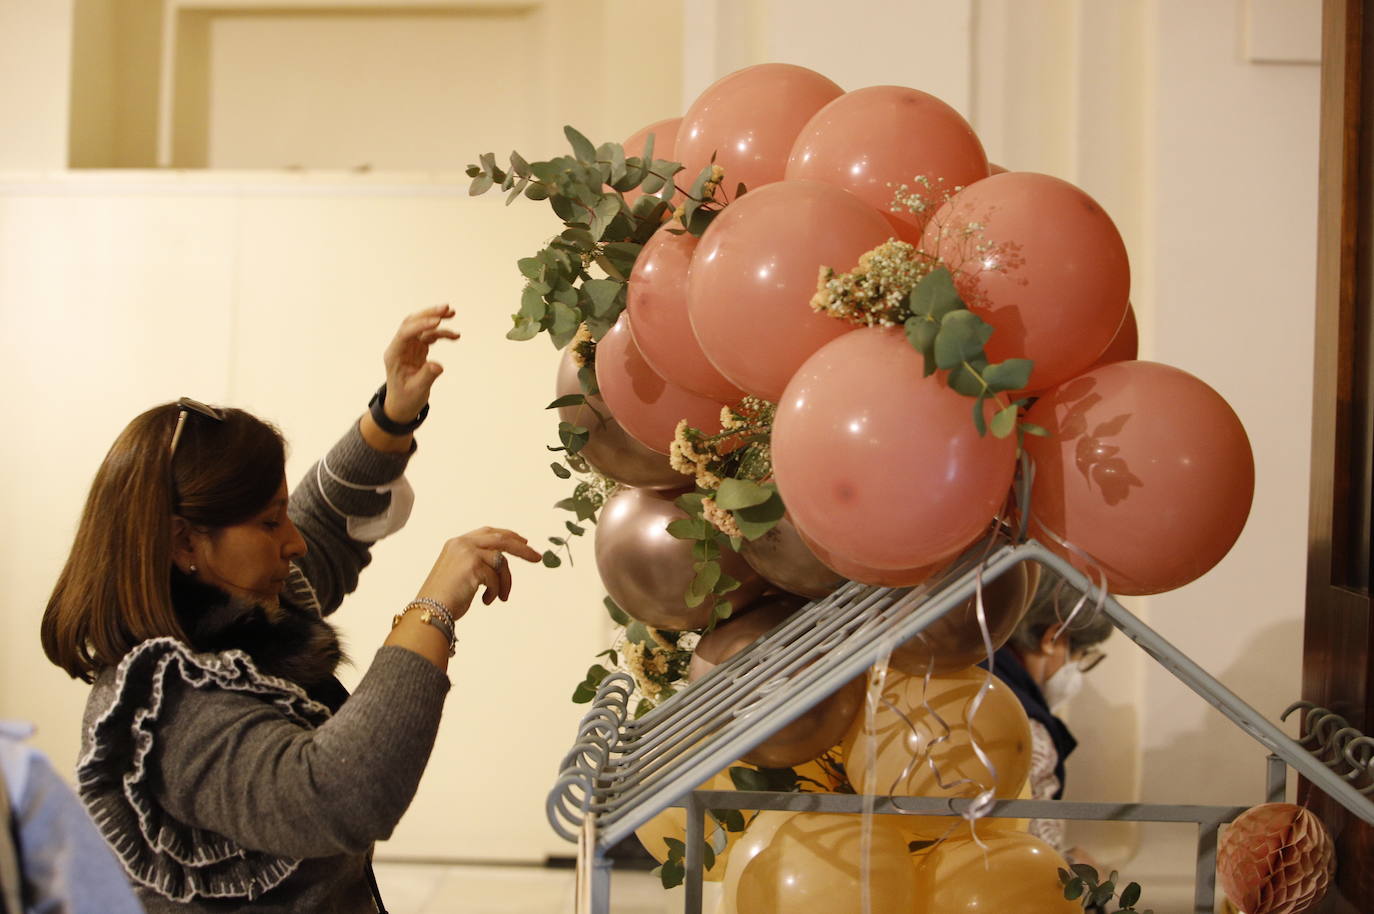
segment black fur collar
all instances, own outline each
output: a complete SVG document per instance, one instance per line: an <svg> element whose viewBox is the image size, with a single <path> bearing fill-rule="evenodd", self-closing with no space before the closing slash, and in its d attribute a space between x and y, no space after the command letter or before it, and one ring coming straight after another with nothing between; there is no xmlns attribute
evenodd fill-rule
<svg viewBox="0 0 1374 914"><path fill-rule="evenodd" d="M215 587L202 583L173 567L171 579L171 593L174 609L193 649L200 652L218 652L235 648L246 652L261 672L291 681L305 689L310 696L336 710L342 688L334 677L339 663L345 658L335 629L318 615L284 602L277 608L270 608L235 597Z"/></svg>

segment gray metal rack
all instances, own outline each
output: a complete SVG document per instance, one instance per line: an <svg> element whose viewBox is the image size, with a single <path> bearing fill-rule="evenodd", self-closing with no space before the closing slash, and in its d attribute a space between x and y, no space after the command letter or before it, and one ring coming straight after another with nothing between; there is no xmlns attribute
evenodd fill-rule
<svg viewBox="0 0 1374 914"><path fill-rule="evenodd" d="M973 550L937 581L912 589L887 589L852 583L807 606L744 651L642 717L630 720L627 705L635 683L620 673L605 680L583 720L546 804L550 823L562 837L580 844L580 905L594 914L609 912L610 870L605 851L670 805L687 808L685 912L700 914L704 817L708 808L779 809L820 812L960 815L971 800L692 790L761 742L972 596L978 587L1025 561L1039 562L1059 573L1074 587L1100 601L1101 610L1124 635L1271 752L1266 800L1282 798L1287 764L1359 817L1374 825L1374 802L1355 787L1356 777L1340 774L1302 747L1078 571L1035 540ZM990 816L1189 822L1198 824L1196 914L1213 911L1216 839L1219 827L1246 807L1002 800L991 805Z"/></svg>

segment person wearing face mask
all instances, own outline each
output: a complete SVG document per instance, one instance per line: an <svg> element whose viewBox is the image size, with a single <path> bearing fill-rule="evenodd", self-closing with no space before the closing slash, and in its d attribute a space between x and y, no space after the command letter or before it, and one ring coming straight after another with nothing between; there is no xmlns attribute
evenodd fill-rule
<svg viewBox="0 0 1374 914"><path fill-rule="evenodd" d="M437 734L459 622L480 591L485 604L511 595L510 556L537 563L541 555L511 530L485 527L447 541L424 582L374 614L385 639L351 696L334 675L343 653L328 617L355 588L375 541L404 525L410 501L404 474L441 365L429 359L431 344L458 336L442 324L455 312L442 305L408 316L385 350L386 382L336 445L288 493L283 439L277 429L242 410L214 407L186 398L151 408L129 422L97 470L70 553L44 613L41 634L46 656L72 676L90 682L77 775L78 793L148 912L330 912L366 914L384 910L370 865L372 845L388 837L413 797Z"/></svg>
<svg viewBox="0 0 1374 914"><path fill-rule="evenodd" d="M1030 783L1033 800L1061 799L1065 788L1065 761L1078 743L1059 715L1081 688L1085 677L1105 656L1099 648L1113 630L1111 622L1088 602L1072 615L1081 595L1050 569L1042 567L1040 579L1023 618L1007 644L995 653L994 673L1016 694L1029 718L1032 736L1032 757ZM1097 865L1083 849L1065 847L1063 820L1032 819L1030 832L1054 847L1072 861Z"/></svg>

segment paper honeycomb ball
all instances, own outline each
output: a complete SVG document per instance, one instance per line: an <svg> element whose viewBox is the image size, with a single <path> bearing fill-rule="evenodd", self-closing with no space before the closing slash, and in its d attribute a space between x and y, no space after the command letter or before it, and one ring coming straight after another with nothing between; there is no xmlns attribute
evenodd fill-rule
<svg viewBox="0 0 1374 914"><path fill-rule="evenodd" d="M1308 810L1293 804L1271 803L1254 807L1237 817L1224 832L1219 843L1217 859L1218 878L1226 895L1245 914L1300 914L1313 908L1326 892L1334 871L1334 847L1329 833L1321 821Z"/></svg>

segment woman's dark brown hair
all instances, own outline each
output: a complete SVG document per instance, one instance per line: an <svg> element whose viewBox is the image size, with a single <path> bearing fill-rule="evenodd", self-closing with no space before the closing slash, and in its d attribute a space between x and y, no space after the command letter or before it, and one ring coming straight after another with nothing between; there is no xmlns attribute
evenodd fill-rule
<svg viewBox="0 0 1374 914"><path fill-rule="evenodd" d="M95 475L69 557L54 587L40 627L46 657L73 676L91 682L100 671L116 664L133 646L151 637L166 636L187 640L171 605L172 516L179 515L195 527L213 529L242 523L264 509L278 491L284 476L284 443L276 428L239 409L221 409L221 421L188 410L174 456L170 447L180 408L174 403L156 406L135 418L117 438Z"/></svg>

